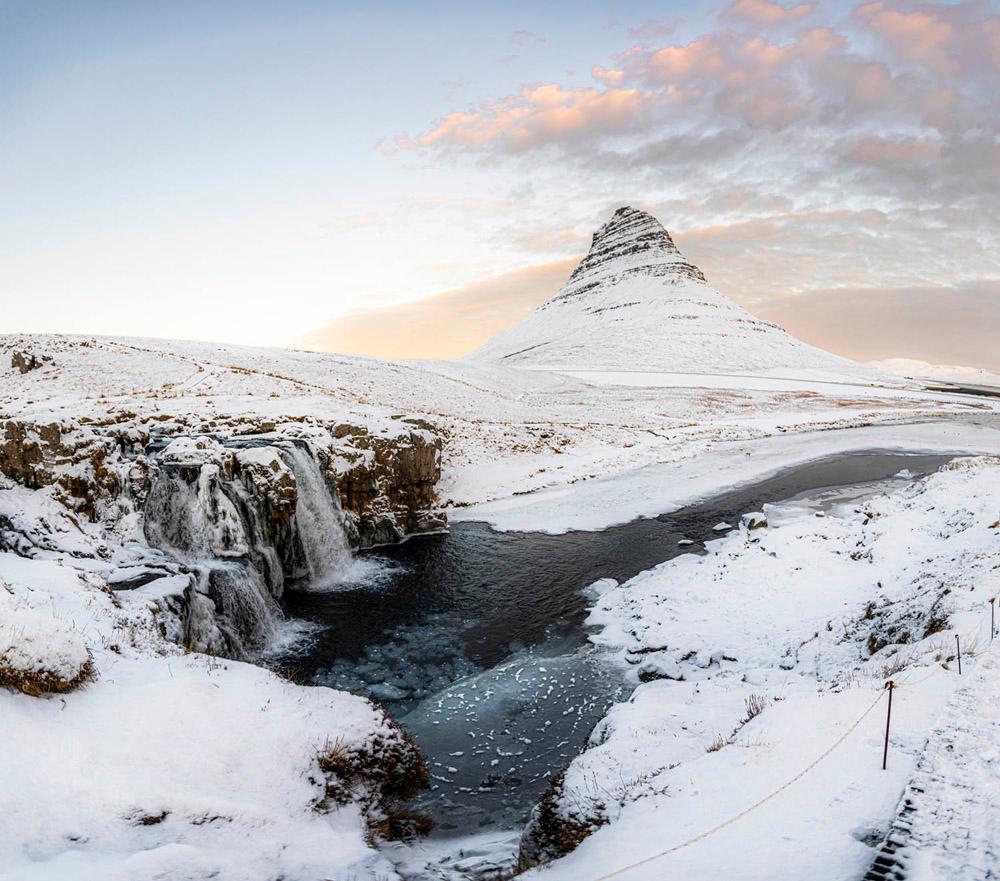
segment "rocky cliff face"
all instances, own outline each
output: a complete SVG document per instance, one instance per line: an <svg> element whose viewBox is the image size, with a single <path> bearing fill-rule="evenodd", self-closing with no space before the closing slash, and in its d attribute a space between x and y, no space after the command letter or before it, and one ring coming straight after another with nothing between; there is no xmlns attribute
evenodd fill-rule
<svg viewBox="0 0 1000 881"><path fill-rule="evenodd" d="M445 518L434 510L436 483L440 475L441 441L428 423L399 420L376 431L365 425L324 425L308 418L282 423L240 420L140 420L129 414L112 414L106 418L69 424L10 418L0 425L0 475L26 488L41 492L78 524L81 518L107 540L101 555L121 555L126 563L115 589L128 590L158 580L163 588L159 610L164 634L195 649L238 657L248 656L264 645L281 616L277 603L288 583L314 584L334 578L355 549L398 541L410 534L444 527ZM0 549L33 556L44 548L43 523L15 523L0 516ZM79 551L84 556L98 553L92 548Z"/></svg>
<svg viewBox="0 0 1000 881"><path fill-rule="evenodd" d="M817 368L875 376L870 369L802 343L775 325L756 318L710 287L700 269L685 259L665 228L647 212L623 206L594 234L591 248L562 289L519 324L497 336L468 357L475 362L562 369L691 373L719 373L780 367Z"/></svg>
<svg viewBox="0 0 1000 881"><path fill-rule="evenodd" d="M300 420L282 424L279 432L274 422L177 422L139 421L125 417L72 424L16 419L0 422L0 473L31 490L51 486L67 506L93 521L117 517L123 498L142 505L149 490L151 465L156 457L156 449L175 437L211 437L240 446L267 441L300 441L315 453L332 492L336 493L349 517L350 543L358 549L398 541L410 534L444 527L443 515L435 511L435 486L440 476L442 440L426 421L400 419L393 433L374 433L366 426L340 423L327 426ZM294 475L282 473L279 479L263 465L246 458L246 478L250 483L274 485L268 495L269 517L280 519L295 502Z"/></svg>

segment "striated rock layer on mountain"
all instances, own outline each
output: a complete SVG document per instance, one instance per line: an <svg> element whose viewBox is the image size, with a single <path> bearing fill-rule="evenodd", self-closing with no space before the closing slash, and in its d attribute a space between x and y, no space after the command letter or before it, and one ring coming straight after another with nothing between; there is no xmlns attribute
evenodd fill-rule
<svg viewBox="0 0 1000 881"><path fill-rule="evenodd" d="M517 325L498 335L468 357L472 362L587 370L620 370L683 373L721 373L778 368L818 369L844 374L875 378L876 371L796 340L777 325L756 318L709 286L701 270L683 257L665 228L650 213L623 206L594 234L591 248L560 291Z"/></svg>

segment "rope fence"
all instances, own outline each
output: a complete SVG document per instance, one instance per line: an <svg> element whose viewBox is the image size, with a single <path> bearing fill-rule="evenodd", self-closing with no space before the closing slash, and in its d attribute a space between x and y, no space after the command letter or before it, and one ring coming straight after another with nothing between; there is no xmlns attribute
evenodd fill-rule
<svg viewBox="0 0 1000 881"><path fill-rule="evenodd" d="M845 732L821 754L797 774L782 785L747 808L712 828L682 843L607 874L599 877L593 881L607 881L648 863L674 853L705 839L731 825L756 810L776 797L805 776L817 766L849 737L882 700L884 693L880 693L876 698Z"/></svg>
<svg viewBox="0 0 1000 881"><path fill-rule="evenodd" d="M610 881L638 868L675 853L704 840L732 825L771 801L807 775L832 753L843 744L888 694L889 706L886 722L885 749L888 752L892 691L901 687L909 689L925 682L944 670L937 662L931 671L917 680L887 681L885 687L857 719L827 749L789 780L743 810L711 828L685 841L591 880L594 881ZM990 640L983 654L991 652L995 634L994 599L988 600L990 605L989 614ZM977 636L983 625L981 621L970 632ZM883 769L886 762L883 755Z"/></svg>

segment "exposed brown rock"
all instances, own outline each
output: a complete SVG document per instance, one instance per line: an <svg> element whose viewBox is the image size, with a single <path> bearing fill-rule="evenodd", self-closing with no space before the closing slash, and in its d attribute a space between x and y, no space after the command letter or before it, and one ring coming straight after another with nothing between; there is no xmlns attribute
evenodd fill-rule
<svg viewBox="0 0 1000 881"><path fill-rule="evenodd" d="M12 354L11 359L11 366L19 371L22 375L27 373L32 370L39 368L45 363L52 360L48 355L37 356L31 352L15 350Z"/></svg>
<svg viewBox="0 0 1000 881"><path fill-rule="evenodd" d="M371 435L366 432L347 433L347 426L337 426L340 437L351 437L351 446L335 450L337 470L334 478L344 509L356 517L360 545L365 547L397 541L408 534L442 528L444 519L432 511L436 502L435 486L440 476L441 439L424 427L420 427L405 434L389 437Z"/></svg>

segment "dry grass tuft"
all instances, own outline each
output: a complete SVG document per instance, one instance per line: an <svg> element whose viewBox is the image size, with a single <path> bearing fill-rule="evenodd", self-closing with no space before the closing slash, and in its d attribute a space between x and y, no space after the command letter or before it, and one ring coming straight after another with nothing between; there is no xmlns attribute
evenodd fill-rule
<svg viewBox="0 0 1000 881"><path fill-rule="evenodd" d="M743 720L742 725L747 723L762 713L767 706L768 700L765 696L757 693L753 693L745 699L746 716Z"/></svg>
<svg viewBox="0 0 1000 881"><path fill-rule="evenodd" d="M410 838L430 831L430 819L415 813L398 809L395 803L415 797L429 783L429 774L425 759L408 734L393 723L390 737L377 736L362 745L349 745L341 737L327 743L317 757L317 762L325 778L325 798L317 806L318 811L327 809L330 801L340 806L354 800L361 805L367 821L370 838Z"/></svg>
<svg viewBox="0 0 1000 881"><path fill-rule="evenodd" d="M52 693L64 694L73 691L93 676L94 668L90 659L82 666L76 676L67 679L49 671L27 670L9 664L5 658L0 655L0 686L18 691L29 696L38 697L43 694Z"/></svg>
<svg viewBox="0 0 1000 881"><path fill-rule="evenodd" d="M913 663L914 658L912 654L906 657L896 653L889 658L881 669L876 673L876 678L884 680L890 679L906 669Z"/></svg>
<svg viewBox="0 0 1000 881"><path fill-rule="evenodd" d="M565 771L554 776L550 785L540 800L519 847L517 870L518 874L572 852L594 831L608 822L605 812L606 807L601 801L588 805L585 810L568 812L560 809L564 792Z"/></svg>
<svg viewBox="0 0 1000 881"><path fill-rule="evenodd" d="M716 752L728 745L730 741L721 734L718 734L713 742L705 750L709 753Z"/></svg>

